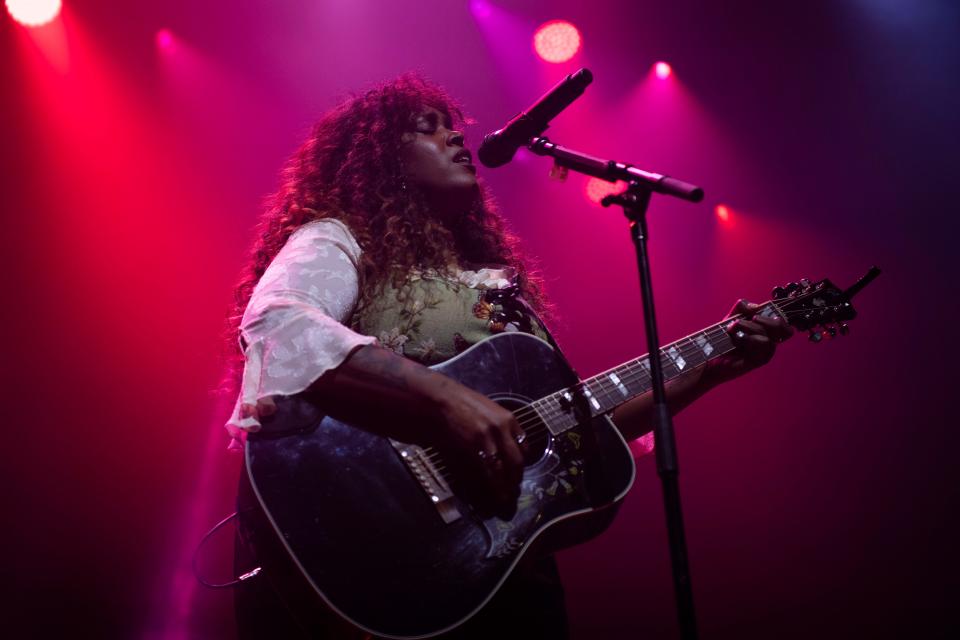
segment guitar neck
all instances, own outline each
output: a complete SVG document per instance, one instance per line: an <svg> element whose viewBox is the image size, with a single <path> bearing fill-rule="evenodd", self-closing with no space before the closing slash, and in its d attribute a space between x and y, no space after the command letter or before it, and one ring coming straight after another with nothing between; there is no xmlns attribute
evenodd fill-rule
<svg viewBox="0 0 960 640"><path fill-rule="evenodd" d="M649 353L582 381L578 384L535 401L532 406L553 435L557 435L581 423L588 413L590 418L609 413L622 404L651 390L652 386ZM723 327L736 317L722 321L661 348L659 353L665 382L670 381L697 367L732 351L736 347ZM756 313L770 317L783 317L783 313L772 302L768 302Z"/></svg>

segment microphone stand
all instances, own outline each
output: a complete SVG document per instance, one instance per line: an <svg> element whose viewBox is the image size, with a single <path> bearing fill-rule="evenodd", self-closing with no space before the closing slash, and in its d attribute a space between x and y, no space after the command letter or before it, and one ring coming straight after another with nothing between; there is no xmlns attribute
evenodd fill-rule
<svg viewBox="0 0 960 640"><path fill-rule="evenodd" d="M677 454L672 419L666 400L647 247L648 236L646 214L652 193L657 192L695 202L703 199L703 189L670 177L644 171L630 165L594 157L554 144L544 137L533 137L527 147L535 154L553 157L558 166L610 181L626 180L629 186L624 193L604 197L601 204L606 207L614 204L622 207L630 225L631 237L636 249L653 394L653 427L658 475L661 479L681 637L687 640L698 637L679 492Z"/></svg>

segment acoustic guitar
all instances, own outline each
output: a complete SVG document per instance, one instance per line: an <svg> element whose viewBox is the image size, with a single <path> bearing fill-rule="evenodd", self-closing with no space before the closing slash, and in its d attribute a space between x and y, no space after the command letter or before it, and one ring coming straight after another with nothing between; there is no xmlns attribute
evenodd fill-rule
<svg viewBox="0 0 960 640"><path fill-rule="evenodd" d="M282 410L291 428L253 434L246 443L245 460L250 482L269 524L317 599L356 628L387 638L422 638L452 630L475 614L487 603L526 554L556 550L594 537L609 525L636 475L631 451L609 418L614 408L651 389L648 356L642 356L585 380L578 380L560 354L543 340L525 333L508 332L485 339L434 369L485 395L514 412L526 434L527 456L516 512L510 520L483 516L458 491L457 473L435 449L393 441L323 415L320 408L294 395ZM761 306L759 315L782 318L817 342L844 333L856 313L849 300L880 272L875 268L845 292L828 281L792 283L774 290L773 299ZM724 327L732 317L663 347L659 355L667 381L736 348Z"/></svg>

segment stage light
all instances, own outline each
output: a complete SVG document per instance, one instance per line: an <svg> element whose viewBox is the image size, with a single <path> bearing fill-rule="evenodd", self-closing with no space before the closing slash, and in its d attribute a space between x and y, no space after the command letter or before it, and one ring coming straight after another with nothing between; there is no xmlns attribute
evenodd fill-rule
<svg viewBox="0 0 960 640"><path fill-rule="evenodd" d="M469 4L470 9L475 17L482 19L490 17L492 12L492 8L486 0L472 0Z"/></svg>
<svg viewBox="0 0 960 640"><path fill-rule="evenodd" d="M38 27L48 23L58 16L62 7L62 0L6 0L5 4L10 15L17 22L28 27Z"/></svg>
<svg viewBox="0 0 960 640"><path fill-rule="evenodd" d="M731 213L729 208L726 205L720 204L715 207L715 212L718 218L723 222L729 222Z"/></svg>
<svg viewBox="0 0 960 640"><path fill-rule="evenodd" d="M669 77L672 73L672 69L670 65L666 62L660 61L655 64L654 70L657 77L661 79L665 79Z"/></svg>
<svg viewBox="0 0 960 640"><path fill-rule="evenodd" d="M169 49L173 44L174 38L172 32L168 29L159 29L156 34L156 43L159 48L164 49Z"/></svg>
<svg viewBox="0 0 960 640"><path fill-rule="evenodd" d="M581 37L579 32L573 24L560 20L554 20L541 25L534 34L534 49L543 60L553 63L560 63L568 61L579 51L581 43Z"/></svg>
<svg viewBox="0 0 960 640"><path fill-rule="evenodd" d="M626 183L622 181L618 181L613 183L594 177L590 177L585 184L585 194L590 201L599 204L602 199L608 195L620 193L626 189Z"/></svg>

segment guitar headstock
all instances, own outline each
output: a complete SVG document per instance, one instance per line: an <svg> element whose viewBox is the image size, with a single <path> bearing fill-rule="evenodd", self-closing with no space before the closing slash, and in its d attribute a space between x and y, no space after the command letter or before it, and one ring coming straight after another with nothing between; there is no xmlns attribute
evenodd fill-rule
<svg viewBox="0 0 960 640"><path fill-rule="evenodd" d="M783 314L791 326L802 331L810 331L810 341L819 342L825 337L833 337L848 334L848 321L854 319L857 313L849 300L881 273L877 267L871 267L867 274L846 290L841 290L827 279L815 283L805 279L775 288L772 293L772 301Z"/></svg>

